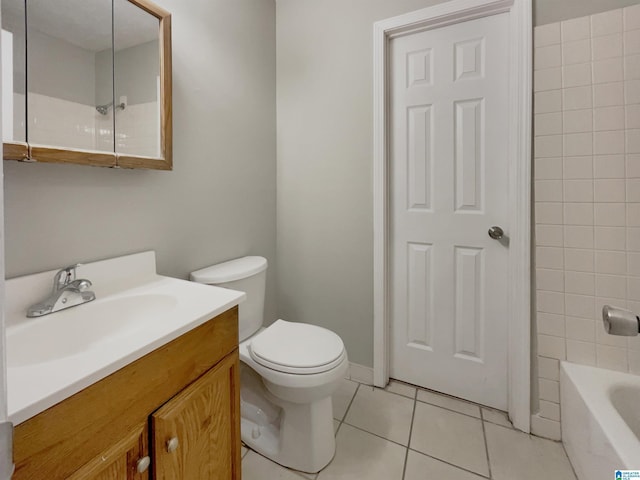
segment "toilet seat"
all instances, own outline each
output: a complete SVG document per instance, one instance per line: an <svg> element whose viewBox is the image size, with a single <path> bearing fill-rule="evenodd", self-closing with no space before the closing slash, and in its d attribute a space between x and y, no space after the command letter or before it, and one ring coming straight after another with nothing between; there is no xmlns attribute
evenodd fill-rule
<svg viewBox="0 0 640 480"><path fill-rule="evenodd" d="M321 327L302 323L288 322L280 319L252 338L248 350L252 359L259 364L270 369L285 373L305 375L320 373L328 371L339 366L346 356L343 342L339 336L333 332Z"/></svg>

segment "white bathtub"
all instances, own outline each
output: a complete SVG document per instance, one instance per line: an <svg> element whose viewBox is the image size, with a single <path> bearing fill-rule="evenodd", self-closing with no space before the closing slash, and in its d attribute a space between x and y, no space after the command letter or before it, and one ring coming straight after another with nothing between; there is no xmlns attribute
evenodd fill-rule
<svg viewBox="0 0 640 480"><path fill-rule="evenodd" d="M562 441L579 480L589 480L614 479L614 470L640 470L640 376L592 367L562 362L560 377Z"/></svg>

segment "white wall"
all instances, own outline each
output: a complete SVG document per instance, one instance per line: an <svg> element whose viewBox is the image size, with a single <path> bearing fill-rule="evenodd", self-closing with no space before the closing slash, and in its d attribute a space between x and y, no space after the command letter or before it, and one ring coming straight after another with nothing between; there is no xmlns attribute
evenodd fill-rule
<svg viewBox="0 0 640 480"><path fill-rule="evenodd" d="M94 105L95 97L95 52L79 47L60 39L38 31L31 28L28 33L29 52L28 59L28 91L86 105ZM16 91L22 91L22 87L14 86ZM19 57L14 60L18 61Z"/></svg>
<svg viewBox="0 0 640 480"><path fill-rule="evenodd" d="M435 4L439 0L349 0L277 0L278 74L278 290L279 310L283 317L322 325L337 331L345 340L351 360L369 366L373 365L372 161L372 22ZM638 0L533 0L537 23L558 21L569 12L579 12L584 15L624 5Z"/></svg>
<svg viewBox="0 0 640 480"><path fill-rule="evenodd" d="M127 96L129 104L140 104L156 101L156 79L160 72L160 64L158 52L160 42L156 40L124 49L115 52L115 80L116 100L122 95Z"/></svg>
<svg viewBox="0 0 640 480"><path fill-rule="evenodd" d="M267 319L275 318L275 299L275 6L272 0L212 0L204 2L185 2L178 0L159 0L158 4L173 13L173 72L174 172L117 170L69 165L28 164L5 161L6 271L8 277L51 269L77 261L88 261L150 249L157 250L159 273L186 278L190 271L217 262L248 254L265 255L271 263L267 296Z"/></svg>
<svg viewBox="0 0 640 480"><path fill-rule="evenodd" d="M104 50L96 53L95 59L96 69L96 105L107 103L111 101L113 90L112 76L115 74L116 100L122 95L127 96L128 104L137 104L151 102L156 100L156 78L159 74L160 65L158 53L159 43L155 40L116 51L115 56L115 73L112 69L113 58L111 49Z"/></svg>
<svg viewBox="0 0 640 480"><path fill-rule="evenodd" d="M368 366L373 364L373 321L372 138L372 26L375 21L436 4L439 0L277 0L278 201L278 307L283 318L321 325L334 330L343 338L351 361Z"/></svg>

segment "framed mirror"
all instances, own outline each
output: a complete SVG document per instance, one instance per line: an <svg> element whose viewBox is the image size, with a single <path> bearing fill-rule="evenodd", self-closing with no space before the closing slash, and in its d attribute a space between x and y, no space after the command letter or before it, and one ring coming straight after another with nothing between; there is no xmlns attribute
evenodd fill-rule
<svg viewBox="0 0 640 480"><path fill-rule="evenodd" d="M4 18L5 4L10 4L17 20L7 21L7 29L13 29L13 137L6 127L3 133L5 159L41 162L70 163L100 166L170 170L172 166L171 67L171 26L169 13L145 0L2 0ZM27 96L22 113L16 105L23 84ZM25 82L16 87L22 62L26 67ZM16 50L24 36L27 46L22 59ZM20 4L23 8L23 34L21 38L15 25L20 24ZM19 120L20 115L24 124L24 140L20 137Z"/></svg>
<svg viewBox="0 0 640 480"><path fill-rule="evenodd" d="M114 0L114 61L115 135L115 149L119 166L130 168L171 168L172 157L171 72L170 15L144 0Z"/></svg>
<svg viewBox="0 0 640 480"><path fill-rule="evenodd" d="M27 48L27 139L30 149L30 159L42 162L84 163L101 166L116 166L116 159L113 147L113 128L101 128L95 108L97 97L102 90L113 92L113 73L111 63L108 72L101 76L96 67L97 59L103 56L112 57L112 7L110 1L98 0L26 0Z"/></svg>
<svg viewBox="0 0 640 480"><path fill-rule="evenodd" d="M26 160L28 156L28 148L26 135L26 24L25 1L2 0L2 53L2 95L3 155L5 159L18 160Z"/></svg>

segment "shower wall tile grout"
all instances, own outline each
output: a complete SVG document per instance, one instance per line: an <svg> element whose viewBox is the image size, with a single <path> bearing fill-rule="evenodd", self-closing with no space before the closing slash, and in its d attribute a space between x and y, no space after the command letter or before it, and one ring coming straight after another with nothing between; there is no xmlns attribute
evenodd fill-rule
<svg viewBox="0 0 640 480"><path fill-rule="evenodd" d="M640 374L640 340L608 336L602 327L600 313L604 303L640 311L640 4L625 8L537 27L534 31L534 130L536 286L536 309L539 409L532 426L553 437L560 436L558 362L563 360Z"/></svg>

